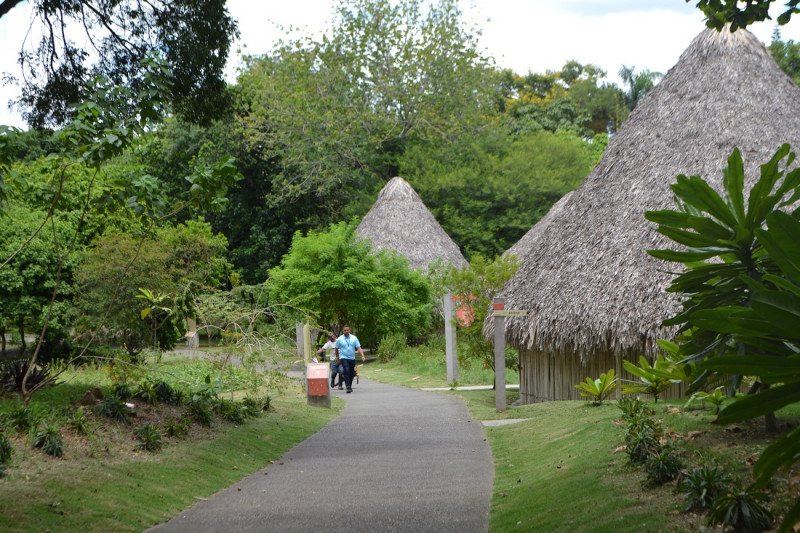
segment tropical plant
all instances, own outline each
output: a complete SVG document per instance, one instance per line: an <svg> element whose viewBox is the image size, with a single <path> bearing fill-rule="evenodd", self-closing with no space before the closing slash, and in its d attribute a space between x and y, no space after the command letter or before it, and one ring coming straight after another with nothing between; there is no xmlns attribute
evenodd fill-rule
<svg viewBox="0 0 800 533"><path fill-rule="evenodd" d="M381 340L378 346L378 353L379 361L383 363L390 361L399 355L400 351L407 346L407 339L405 334L401 332L396 332L385 335Z"/></svg>
<svg viewBox="0 0 800 533"><path fill-rule="evenodd" d="M147 451L154 452L160 450L162 446L162 439L160 431L154 426L148 422L134 432L138 440L136 445L137 449L143 449Z"/></svg>
<svg viewBox="0 0 800 533"><path fill-rule="evenodd" d="M617 404L618 408L622 411L624 419L630 421L644 414L647 414L651 412L646 406L642 400L638 398L626 397L618 399Z"/></svg>
<svg viewBox="0 0 800 533"><path fill-rule="evenodd" d="M714 413L718 414L722 405L729 398L725 393L725 386L720 386L715 388L713 392L709 393L704 391L700 391L693 393L689 399L684 405L684 409L688 409L695 401L710 402L714 407Z"/></svg>
<svg viewBox="0 0 800 533"><path fill-rule="evenodd" d="M163 427L167 435L173 437L182 437L188 434L191 426L191 418L182 416L178 418L168 417L164 422Z"/></svg>
<svg viewBox="0 0 800 533"><path fill-rule="evenodd" d="M601 373L600 377L593 380L589 377L586 378L586 382L575 385L576 388L580 389L580 396L592 398L597 405L601 405L604 399L608 398L619 386L618 380L613 369L611 369L606 373Z"/></svg>
<svg viewBox="0 0 800 533"><path fill-rule="evenodd" d="M630 382L622 386L621 391L622 394L643 394L652 395L657 404L660 394L681 381L680 379L671 378L666 376L672 375L672 371L676 367L673 362L665 359L660 355L658 355L655 362L652 367L645 356L640 356L639 365L638 367L629 361L623 361L623 368L635 376L639 377L640 382Z"/></svg>
<svg viewBox="0 0 800 533"><path fill-rule="evenodd" d="M130 423L131 411L124 400L113 394L109 394L103 398L103 401L98 404L96 409L100 415L119 422Z"/></svg>
<svg viewBox="0 0 800 533"><path fill-rule="evenodd" d="M768 430L778 431L773 411L800 401L800 283L800 250L797 246L800 236L800 211L791 208L800 198L800 168L789 169L796 158L788 145L783 145L761 169L760 177L751 189L746 202L744 196L744 165L738 149L734 150L723 173L723 195L719 194L698 176L680 176L672 188L678 199L678 211L646 212L646 218L659 224L658 230L686 248L680 251L650 250L651 255L686 265L686 271L674 279L669 290L683 294L683 311L664 324L680 325L683 333L680 349L687 361L698 361L699 376L691 388L699 388L714 374L734 376L732 386L737 387L741 376L755 376L761 385L759 392L737 400L720 411L718 422L728 423L765 415ZM766 448L754 466L755 482L751 489L764 489L779 468L790 468L800 454L800 428L795 428ZM784 515L780 531L787 531L800 521L800 501Z"/></svg>
<svg viewBox="0 0 800 533"><path fill-rule="evenodd" d="M714 500L728 493L730 478L724 469L719 466L702 465L691 469L683 476L678 486L678 490L685 494L686 511L711 508Z"/></svg>
<svg viewBox="0 0 800 533"><path fill-rule="evenodd" d="M715 500L709 515L709 524L720 524L732 531L744 533L760 533L771 528L773 523L773 514L760 503L767 500L767 496L762 493L739 489L739 490L726 493Z"/></svg>
<svg viewBox="0 0 800 533"><path fill-rule="evenodd" d="M81 406L74 410L69 411L67 418L67 423L69 427L84 435L89 435L92 430L87 416L85 407Z"/></svg>
<svg viewBox="0 0 800 533"><path fill-rule="evenodd" d="M10 461L13 453L13 447L7 437L1 425L0 427L0 465L4 465Z"/></svg>
<svg viewBox="0 0 800 533"><path fill-rule="evenodd" d="M36 432L33 439L33 447L38 448L47 454L56 457L62 457L64 453L64 449L63 438L57 425L44 420L41 424L41 426Z"/></svg>
<svg viewBox="0 0 800 533"><path fill-rule="evenodd" d="M645 461L645 469L648 481L654 485L661 485L676 478L683 467L683 462L677 449L671 442L660 446L657 451L649 455Z"/></svg>
<svg viewBox="0 0 800 533"><path fill-rule="evenodd" d="M158 401L158 394L156 388L156 384L150 380L143 380L138 386L133 396L142 400L150 404L156 404Z"/></svg>

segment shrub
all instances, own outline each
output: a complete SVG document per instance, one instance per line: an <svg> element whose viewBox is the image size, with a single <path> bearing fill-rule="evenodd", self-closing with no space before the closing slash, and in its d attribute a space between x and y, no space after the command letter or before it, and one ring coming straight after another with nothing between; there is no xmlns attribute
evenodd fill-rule
<svg viewBox="0 0 800 533"><path fill-rule="evenodd" d="M146 380L138 385L137 389L134 394L135 397L140 399L147 403L152 404L156 404L158 401L158 397L156 389L156 384L148 380Z"/></svg>
<svg viewBox="0 0 800 533"><path fill-rule="evenodd" d="M667 482L675 479L683 467L683 463L674 445L667 444L660 447L656 452L649 455L645 462L645 468L649 482L654 485L661 485Z"/></svg>
<svg viewBox="0 0 800 533"><path fill-rule="evenodd" d="M213 413L210 401L199 399L197 400L193 400L187 403L188 412L193 419L199 424L207 427L211 426L213 418Z"/></svg>
<svg viewBox="0 0 800 533"><path fill-rule="evenodd" d="M183 395L182 391L174 389L165 381L160 381L155 384L155 391L158 401L171 405L180 405L183 401Z"/></svg>
<svg viewBox="0 0 800 533"><path fill-rule="evenodd" d="M138 440L136 447L138 449L143 449L147 451L154 452L160 450L162 446L162 439L161 434L157 428L149 423L145 423L142 427L136 430L135 434Z"/></svg>
<svg viewBox="0 0 800 533"><path fill-rule="evenodd" d="M714 500L728 491L729 477L720 466L714 466L702 465L699 467L695 467L690 470L681 481L677 490L685 494L686 505L685 510L688 511L700 509L707 509L711 507Z"/></svg>
<svg viewBox="0 0 800 533"><path fill-rule="evenodd" d="M13 447L4 432L0 427L0 465L4 465L9 462L13 453ZM1 473L0 477L2 477Z"/></svg>
<svg viewBox="0 0 800 533"><path fill-rule="evenodd" d="M5 417L8 426L21 433L27 432L36 427L41 417L31 408L26 406L20 402L17 402L7 413Z"/></svg>
<svg viewBox="0 0 800 533"><path fill-rule="evenodd" d="M383 336L378 346L378 356L381 363L389 362L399 355L400 351L407 346L407 339L405 334L401 332L395 332Z"/></svg>
<svg viewBox="0 0 800 533"><path fill-rule="evenodd" d="M167 418L164 423L164 429L167 435L173 437L181 437L186 435L189 431L191 423L190 419L182 416L176 419L172 417Z"/></svg>
<svg viewBox="0 0 800 533"><path fill-rule="evenodd" d="M714 501L709 517L709 524L721 524L726 528L730 528L738 533L759 533L771 528L773 520L772 513L759 502L767 499L765 494L753 492L748 490L740 490L726 493Z"/></svg>
<svg viewBox="0 0 800 533"><path fill-rule="evenodd" d="M247 396L242 400L242 404L249 416L257 416L262 412L268 411L271 407L271 397L267 395L263 397L253 397Z"/></svg>
<svg viewBox="0 0 800 533"><path fill-rule="evenodd" d="M62 436L57 425L44 421L41 426L34 436L33 446L40 449L47 454L56 457L62 457L64 452L64 446Z"/></svg>
<svg viewBox="0 0 800 533"><path fill-rule="evenodd" d="M82 434L88 436L91 431L91 427L89 423L89 420L86 414L86 408L82 406L77 409L69 412L66 419L68 426Z"/></svg>
<svg viewBox="0 0 800 533"><path fill-rule="evenodd" d="M618 408L623 412L623 419L629 420L647 411L645 404L639 398L627 397L623 397L618 400L617 403Z"/></svg>
<svg viewBox="0 0 800 533"><path fill-rule="evenodd" d="M133 396L133 392L130 387L127 383L118 383L113 387L112 391L112 395L120 400L124 401L129 399Z"/></svg>
<svg viewBox="0 0 800 533"><path fill-rule="evenodd" d="M246 409L242 405L232 401L224 400L217 403L216 410L224 419L237 424L241 424L245 422L247 415Z"/></svg>
<svg viewBox="0 0 800 533"><path fill-rule="evenodd" d="M22 381L29 367L29 361L26 359L17 359L0 364L0 388L4 388L22 393ZM27 388L30 388L41 383L53 385L56 381L52 377L48 368L37 365L29 373L27 383Z"/></svg>
<svg viewBox="0 0 800 533"><path fill-rule="evenodd" d="M98 414L114 420L126 423L130 422L131 411L125 403L124 400L114 395L107 395L97 407Z"/></svg>

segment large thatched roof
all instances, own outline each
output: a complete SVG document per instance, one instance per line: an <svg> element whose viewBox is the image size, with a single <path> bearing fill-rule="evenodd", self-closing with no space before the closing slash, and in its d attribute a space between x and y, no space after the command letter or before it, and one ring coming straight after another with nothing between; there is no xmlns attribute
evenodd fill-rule
<svg viewBox="0 0 800 533"><path fill-rule="evenodd" d="M573 192L571 191L558 200L550 209L545 216L540 219L527 233L501 255L505 256L515 255L520 263L524 260L527 254L531 251L542 234L550 224L557 214L563 210Z"/></svg>
<svg viewBox="0 0 800 533"><path fill-rule="evenodd" d="M379 194L376 202L360 223L356 231L359 237L371 240L373 247L394 250L407 258L412 268L425 271L429 264L440 258L459 268L467 264L458 247L445 232L410 185L400 177L395 177L389 181Z"/></svg>
<svg viewBox="0 0 800 533"><path fill-rule="evenodd" d="M764 46L747 30L717 32L709 29L698 35L667 75L640 103L610 143L601 161L537 237L522 265L500 294L507 298L507 307L527 309L528 317L507 319L507 337L511 345L555 354L578 353L584 361L599 353L654 355L657 338L670 338L674 331L663 328L660 323L679 309L677 295L665 292L673 277L659 269L677 269L675 265L649 257L645 250L674 246L644 219L644 211L675 207L669 187L679 174L699 174L720 191L722 170L734 147L740 148L751 183L763 165L785 141L800 150L800 90L777 66ZM485 332L492 334L492 320L487 320Z"/></svg>

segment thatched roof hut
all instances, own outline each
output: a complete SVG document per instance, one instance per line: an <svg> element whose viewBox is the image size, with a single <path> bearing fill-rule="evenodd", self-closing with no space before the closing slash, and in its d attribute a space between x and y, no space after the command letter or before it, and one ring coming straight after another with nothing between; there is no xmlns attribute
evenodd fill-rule
<svg viewBox="0 0 800 533"><path fill-rule="evenodd" d="M676 265L651 258L645 250L675 246L644 219L645 211L675 207L670 187L679 174L700 175L721 191L721 172L734 147L740 148L750 181L759 175L759 165L767 162L784 141L800 150L800 89L778 67L765 47L748 31L706 30L695 38L676 64L653 90L646 95L610 143L598 165L529 246L532 250L500 295L507 297L507 308L527 309L527 317L506 319L508 343L520 348L522 401L526 403L548 399L579 398L573 384L613 368L621 375L621 358L636 360L642 354L652 357L657 353L656 339L673 337L674 331L660 324L679 310L678 296L665 292L673 276L663 270L676 270ZM485 333L493 334L492 319L485 324Z"/></svg>
<svg viewBox="0 0 800 533"><path fill-rule="evenodd" d="M574 191L570 191L556 202L544 216L521 238L501 255L505 257L512 255L517 256L518 261L522 262L527 254L535 247L537 241L542 233L546 230L558 213L562 211Z"/></svg>
<svg viewBox="0 0 800 533"><path fill-rule="evenodd" d="M458 247L446 233L424 204L419 196L407 182L398 176L388 182L380 192L374 205L362 220L356 231L359 237L371 240L373 247L394 250L408 258L411 268L426 271L429 264L440 258L459 268L468 265Z"/></svg>

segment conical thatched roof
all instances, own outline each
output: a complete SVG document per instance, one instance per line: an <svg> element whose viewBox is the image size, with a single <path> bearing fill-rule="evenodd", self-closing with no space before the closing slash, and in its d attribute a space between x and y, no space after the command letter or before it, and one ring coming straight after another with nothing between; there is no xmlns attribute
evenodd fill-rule
<svg viewBox="0 0 800 533"><path fill-rule="evenodd" d="M556 202L550 209L545 216L540 219L523 237L502 254L504 256L515 255L521 263L535 245L537 241L556 216L556 214L561 212L572 195L574 191L570 191Z"/></svg>
<svg viewBox="0 0 800 533"><path fill-rule="evenodd" d="M467 264L458 247L445 232L410 185L400 177L395 177L389 181L379 194L376 202L360 223L356 231L359 237L371 240L373 247L394 250L408 258L411 268L425 271L429 264L440 258L459 268Z"/></svg>
<svg viewBox="0 0 800 533"><path fill-rule="evenodd" d="M720 191L722 179L721 172L734 147L741 149L747 176L751 181L759 175L759 165L767 162L784 141L800 151L800 89L780 70L764 46L747 30L717 32L709 29L698 35L664 79L643 99L608 146L601 161L530 246L532 251L501 293L507 300L506 308L527 309L527 317L507 319L507 338L513 346L555 354L578 353L583 361L603 353L623 355L656 354L656 339L670 338L675 332L661 327L661 321L680 310L678 296L665 292L673 276L658 269L675 270L678 266L648 257L646 249L673 247L673 243L656 232L654 225L645 220L644 211L675 207L670 187L679 174L699 174ZM486 320L485 332L492 334L493 320Z"/></svg>

